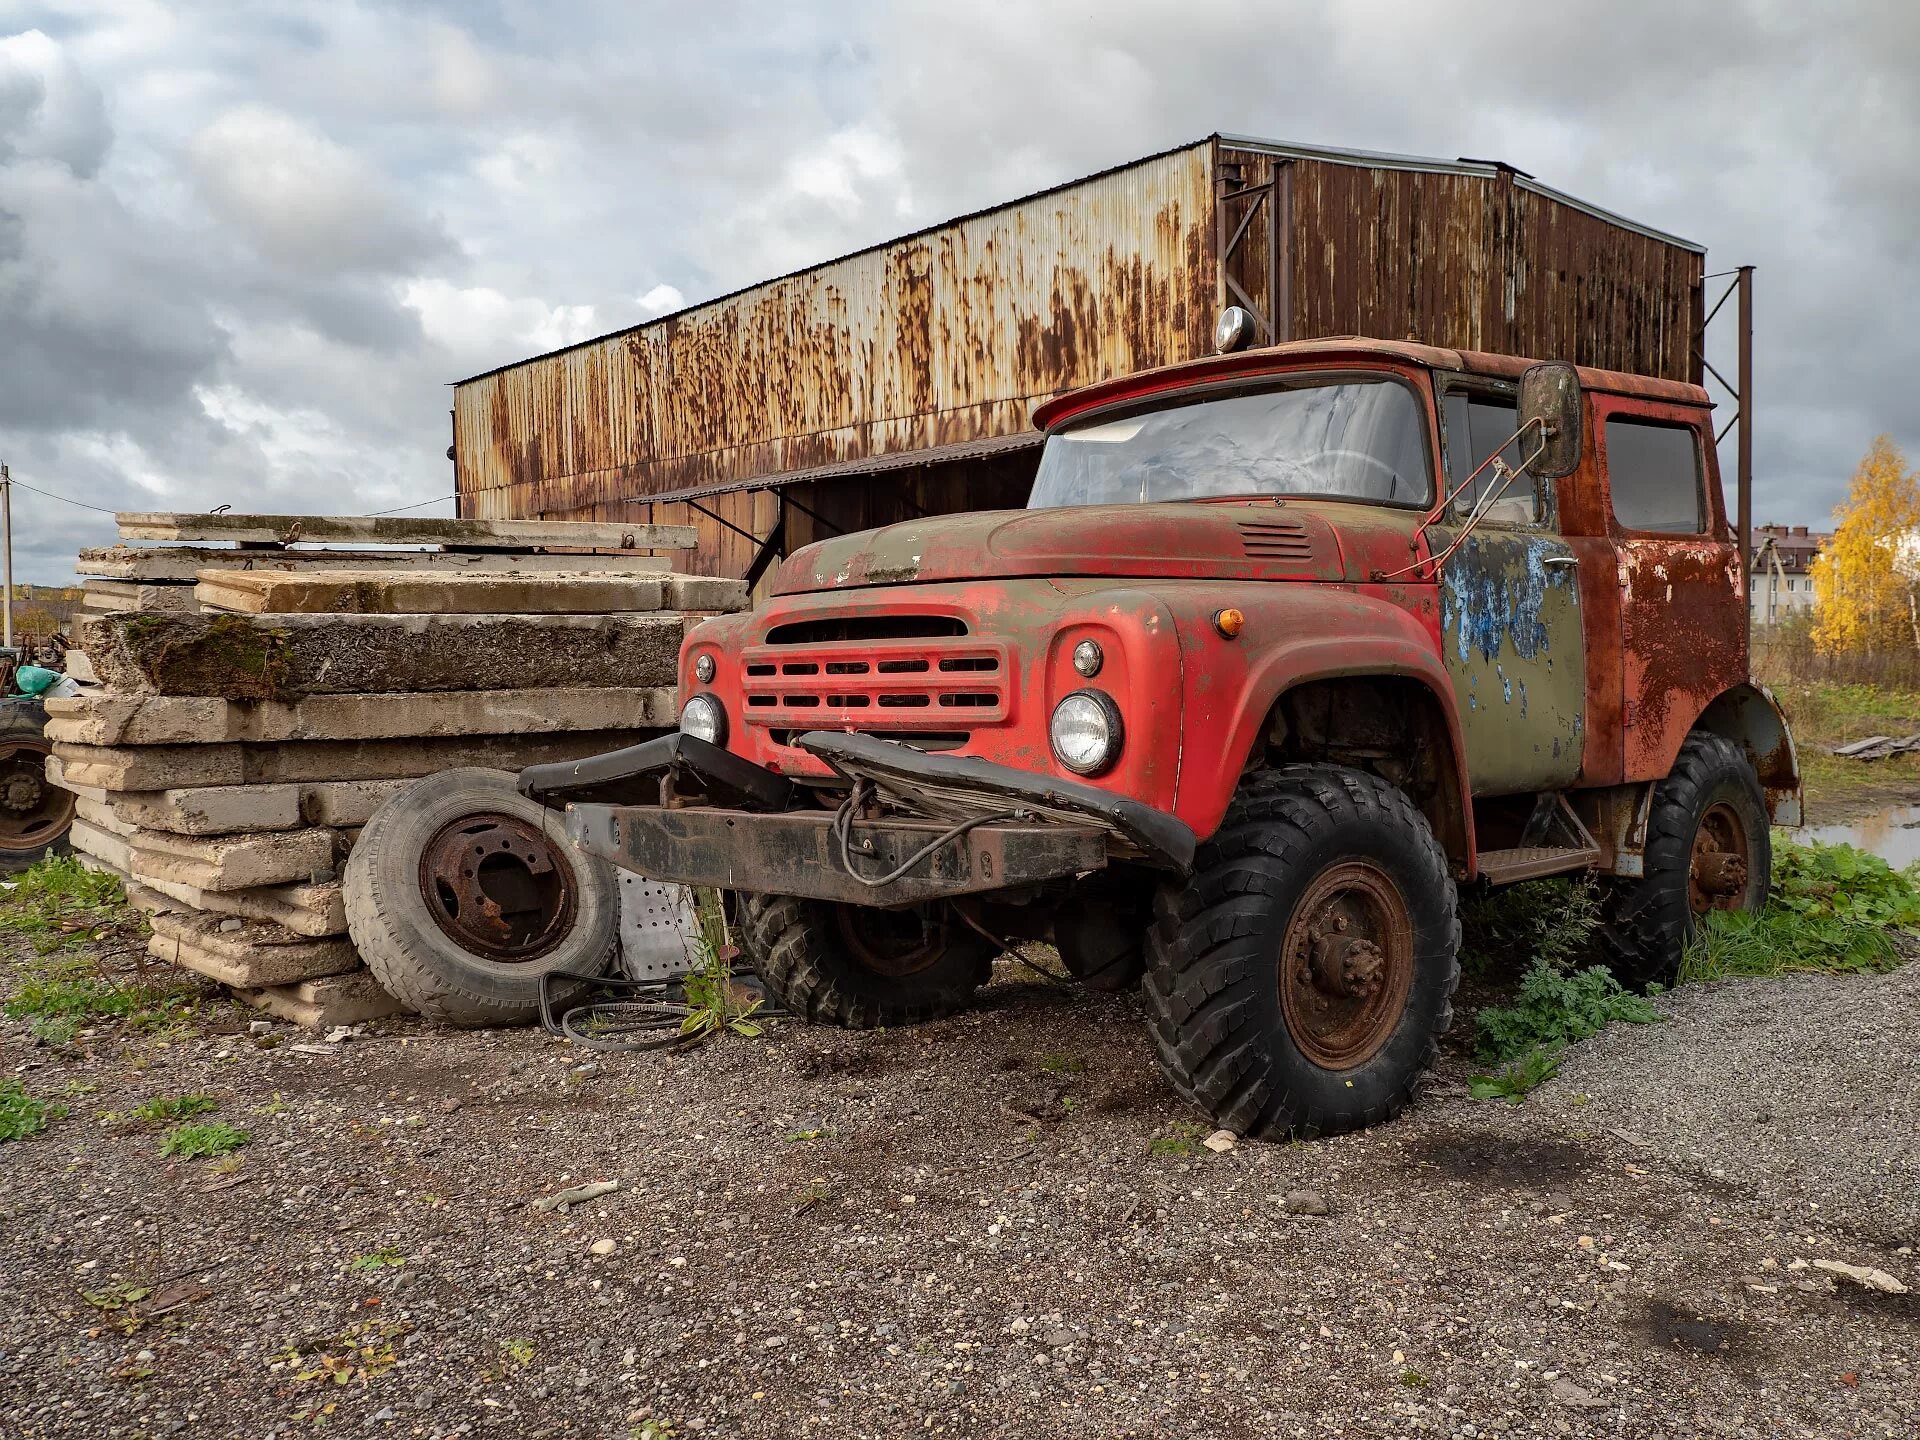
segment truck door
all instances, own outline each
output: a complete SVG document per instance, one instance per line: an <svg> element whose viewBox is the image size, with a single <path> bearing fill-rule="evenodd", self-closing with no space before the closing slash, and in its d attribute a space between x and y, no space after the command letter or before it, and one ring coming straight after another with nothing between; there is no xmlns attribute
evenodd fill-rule
<svg viewBox="0 0 1920 1440"><path fill-rule="evenodd" d="M1623 779L1630 781L1664 777L1696 716L1713 698L1746 678L1747 613L1737 546L1723 514L1705 411L1598 393L1594 396L1594 437L1610 500L1621 612Z"/></svg>
<svg viewBox="0 0 1920 1440"><path fill-rule="evenodd" d="M1586 720L1584 642L1576 556L1560 533L1554 487L1522 478L1513 482L1446 562L1439 577L1445 662L1453 683L1474 794L1492 796L1555 789L1569 785L1580 771ZM1454 381L1442 385L1441 404L1448 489L1460 484L1497 449L1508 466L1519 465L1517 447L1506 444L1517 426L1514 390L1496 382ZM1500 484L1491 465L1455 503L1448 525L1433 527L1435 549L1448 545L1483 492Z"/></svg>

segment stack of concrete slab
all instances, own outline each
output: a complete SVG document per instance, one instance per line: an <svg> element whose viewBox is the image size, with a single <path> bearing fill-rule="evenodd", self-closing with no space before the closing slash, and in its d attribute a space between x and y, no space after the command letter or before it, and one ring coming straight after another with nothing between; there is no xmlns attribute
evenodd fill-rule
<svg viewBox="0 0 1920 1440"><path fill-rule="evenodd" d="M417 778L455 765L509 768L600 753L672 726L677 652L688 618L738 608L747 601L743 582L672 573L647 551L693 545L692 527L331 517L121 515L122 538L185 543L83 552L78 569L126 607L85 617L69 672L85 683L80 697L49 700L50 775L78 797L72 844L87 860L123 876L131 899L153 919L152 954L225 983L268 1011L305 1024L349 1023L399 1008L364 971L347 938L339 875L359 829L381 803ZM302 541L443 548L379 551L300 548Z"/></svg>

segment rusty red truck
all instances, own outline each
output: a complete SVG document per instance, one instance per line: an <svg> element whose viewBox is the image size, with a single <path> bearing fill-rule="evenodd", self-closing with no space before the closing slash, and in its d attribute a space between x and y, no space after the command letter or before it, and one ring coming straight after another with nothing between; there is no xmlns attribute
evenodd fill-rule
<svg viewBox="0 0 1920 1440"><path fill-rule="evenodd" d="M693 629L680 656L680 733L578 764L525 771L521 789L566 811L577 844L640 874L734 893L740 944L775 997L809 1021L864 1027L926 1020L965 1006L1005 944L1049 937L1074 975L1105 989L1142 982L1155 1049L1177 1090L1222 1126L1259 1137L1335 1132L1384 1120L1407 1102L1450 1022L1459 942L1456 888L1585 871L1603 887L1605 958L1632 983L1666 977L1701 914L1761 904L1769 881L1769 824L1799 822L1800 775L1785 715L1749 674L1744 566L1724 509L1707 394L1689 383L1403 343L1341 338L1235 351L1092 385L1039 407L1044 449L1027 509L933 517L815 543L783 562L765 605Z"/></svg>

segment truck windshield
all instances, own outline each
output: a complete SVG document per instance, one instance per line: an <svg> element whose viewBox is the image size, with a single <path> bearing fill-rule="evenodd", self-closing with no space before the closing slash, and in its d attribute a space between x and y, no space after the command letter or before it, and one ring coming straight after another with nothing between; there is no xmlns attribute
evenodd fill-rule
<svg viewBox="0 0 1920 1440"><path fill-rule="evenodd" d="M1214 398L1083 424L1047 437L1029 501L1029 508L1162 501L1245 495L1326 496L1421 506L1431 503L1423 411L1411 387L1397 380L1343 377Z"/></svg>

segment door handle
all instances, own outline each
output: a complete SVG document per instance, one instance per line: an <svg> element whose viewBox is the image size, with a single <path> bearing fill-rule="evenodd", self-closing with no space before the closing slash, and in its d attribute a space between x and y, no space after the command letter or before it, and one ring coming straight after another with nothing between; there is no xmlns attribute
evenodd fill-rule
<svg viewBox="0 0 1920 1440"><path fill-rule="evenodd" d="M1568 555L1564 556L1548 556L1542 562L1544 566L1577 567L1579 560L1577 556Z"/></svg>

